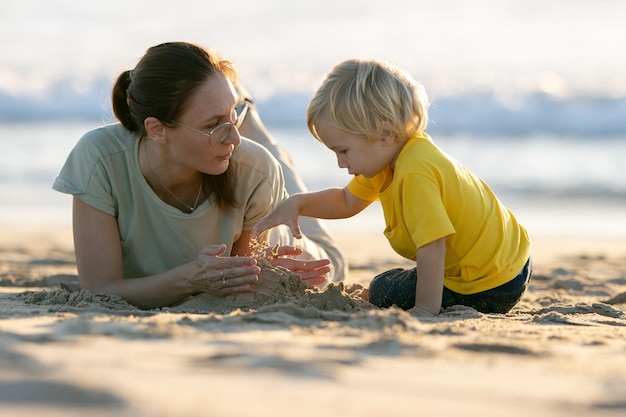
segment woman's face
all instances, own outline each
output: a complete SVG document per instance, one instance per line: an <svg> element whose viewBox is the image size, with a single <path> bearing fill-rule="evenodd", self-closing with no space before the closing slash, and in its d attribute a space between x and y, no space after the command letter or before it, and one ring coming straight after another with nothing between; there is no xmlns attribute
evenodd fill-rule
<svg viewBox="0 0 626 417"><path fill-rule="evenodd" d="M241 142L241 137L236 127L232 126L228 135L221 143L215 144L219 132L210 138L205 136L217 126L226 122L235 123L234 111L237 94L230 80L221 74L216 74L207 79L189 98L184 112L177 121L179 125L168 128L168 141L170 145L170 155L172 159L180 164L201 172L212 175L218 175L224 173L228 167L230 159L234 150Z"/></svg>

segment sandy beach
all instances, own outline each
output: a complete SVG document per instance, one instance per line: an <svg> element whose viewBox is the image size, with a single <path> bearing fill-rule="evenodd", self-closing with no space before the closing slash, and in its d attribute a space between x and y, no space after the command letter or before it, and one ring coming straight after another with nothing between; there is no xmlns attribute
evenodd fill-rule
<svg viewBox="0 0 626 417"><path fill-rule="evenodd" d="M0 142L0 417L502 417L626 417L626 53L626 1L559 0L501 1L495 0L461 1L263 0L170 2L154 1L15 0L2 2L0 17ZM482 314L470 308L454 307L433 318L418 319L399 309L377 309L362 299L373 276L387 269L412 266L394 253L380 232L385 218L378 203L353 218L329 224L349 260L350 279L322 292L307 291L287 279L265 294L234 300L196 297L171 308L141 310L116 297L79 290L72 240L72 198L50 187L79 139L90 129L117 122L110 94L121 72L134 69L148 47L171 41L189 41L215 51L233 63L271 135L289 153L305 185L312 190L344 186L351 178L350 169L341 169L336 155L316 140L307 128L306 107L332 66L351 58L379 58L400 66L423 85L430 99L428 131L435 143L485 181L528 230L533 242L534 279L520 304L506 315Z"/></svg>
<svg viewBox="0 0 626 417"><path fill-rule="evenodd" d="M452 307L436 318L417 319L398 309L376 309L360 298L375 272L406 263L392 253L379 234L368 233L337 236L351 263L350 281L322 292L226 308L198 298L172 308L142 311L116 297L86 293L78 288L70 231L67 227L3 227L0 246L0 415L19 416L360 416L458 415L471 416L623 416L626 411L626 240L534 238L535 275L531 287L522 302L507 315L486 315L464 307Z"/></svg>

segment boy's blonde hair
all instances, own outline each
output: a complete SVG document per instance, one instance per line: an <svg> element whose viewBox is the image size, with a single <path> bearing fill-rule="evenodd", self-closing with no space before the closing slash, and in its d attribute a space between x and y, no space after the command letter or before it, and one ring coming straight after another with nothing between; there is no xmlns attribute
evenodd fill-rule
<svg viewBox="0 0 626 417"><path fill-rule="evenodd" d="M307 121L308 127L313 136L320 140L316 127L321 123L358 135L364 135L370 140L380 139L384 133L390 132L400 139L406 139L414 134L425 130L427 123L428 98L423 87L405 71L384 61L373 59L350 59L336 65L326 77L307 107Z"/></svg>

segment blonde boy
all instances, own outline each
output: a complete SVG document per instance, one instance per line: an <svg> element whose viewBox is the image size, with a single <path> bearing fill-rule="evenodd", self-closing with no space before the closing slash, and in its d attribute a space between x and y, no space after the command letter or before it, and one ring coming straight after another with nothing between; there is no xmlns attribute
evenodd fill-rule
<svg viewBox="0 0 626 417"><path fill-rule="evenodd" d="M287 224L296 238L301 236L298 224L298 216L332 219L346 218L356 215L374 201L381 201L386 225L384 233L393 249L401 256L416 261L416 267L409 270L396 269L382 273L373 279L369 289L369 301L381 307L398 306L418 316L438 314L442 308L457 304L466 305L487 313L503 313L509 311L522 297L532 274L529 237L526 231L483 181L437 147L426 133L428 99L421 85L403 70L383 61L372 59L352 59L335 66L315 94L307 109L307 122L311 134L336 154L339 167L347 169L354 177L346 187L296 194L284 201L275 211L255 225L253 235L280 224Z"/></svg>

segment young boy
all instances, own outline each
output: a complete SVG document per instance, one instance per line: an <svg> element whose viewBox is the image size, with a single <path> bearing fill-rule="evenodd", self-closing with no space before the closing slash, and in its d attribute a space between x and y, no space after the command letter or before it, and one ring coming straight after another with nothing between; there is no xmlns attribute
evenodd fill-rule
<svg viewBox="0 0 626 417"><path fill-rule="evenodd" d="M416 267L409 270L396 269L377 275L369 286L369 302L381 307L398 306L418 316L436 315L444 308L457 304L469 306L486 313L506 313L521 299L532 274L529 237L526 231L483 181L437 147L426 133L428 99L421 85L404 71L388 63L375 59L359 60L344 61L333 68L315 94L307 109L307 123L312 134L336 154L339 167L347 169L354 177L346 187L296 194L284 201L275 211L254 226L253 235L280 224L287 224L296 238L301 236L298 224L298 216L332 219L353 217L374 201L381 201L386 224L385 234L393 249L403 257L416 261Z"/></svg>

